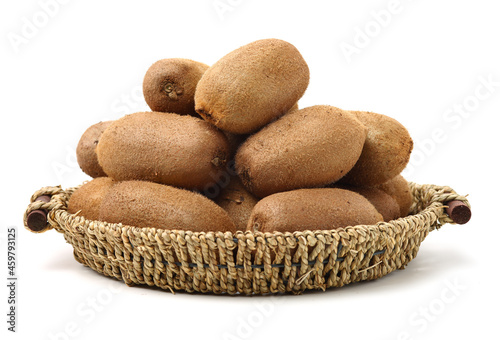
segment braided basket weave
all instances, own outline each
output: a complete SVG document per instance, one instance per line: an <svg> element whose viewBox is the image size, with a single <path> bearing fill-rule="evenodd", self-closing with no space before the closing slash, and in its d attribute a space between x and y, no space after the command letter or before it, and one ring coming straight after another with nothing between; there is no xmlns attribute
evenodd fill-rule
<svg viewBox="0 0 500 340"><path fill-rule="evenodd" d="M155 286L172 291L181 290L189 292L241 294L259 294L285 292L300 293L306 290L325 289L360 281L377 279L397 269L403 269L417 254L420 244L431 231L439 228L446 223L454 223L445 212L446 202L459 201L470 207L468 200L448 187L410 183L413 199L410 216L368 226L362 225L327 231L322 230L286 233L236 232L195 232L171 230L151 228L141 228L88 220L80 216L70 214L66 211L69 198L78 187L63 190L59 187L44 187L33 195L24 217L26 227L27 217L33 210L44 209L47 213L48 227L42 231L53 229L64 234L65 240L73 246L75 260L98 272L124 281L128 285L142 285ZM52 196L48 202L35 201L41 195Z"/></svg>

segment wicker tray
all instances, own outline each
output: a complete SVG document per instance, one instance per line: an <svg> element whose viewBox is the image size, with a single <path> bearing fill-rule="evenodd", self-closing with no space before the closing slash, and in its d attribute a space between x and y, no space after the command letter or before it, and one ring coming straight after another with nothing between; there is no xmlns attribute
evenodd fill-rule
<svg viewBox="0 0 500 340"><path fill-rule="evenodd" d="M470 205L465 197L459 195L449 187L410 183L413 199L410 216L392 221L367 226L363 225L334 230L285 233L238 232L234 234L229 232L195 232L135 227L88 220L80 216L70 214L66 211L69 198L78 187L64 190L60 187L44 187L33 195L24 217L25 226L32 232L42 232L53 229L63 234L66 241L73 246L75 260L102 274L122 280L128 285L141 285L156 286L166 290L223 294L260 294L284 292L300 293L306 290L325 289L360 281L377 279L397 269L403 269L417 254L420 244L430 232L447 223L455 223L446 212L447 202L455 201L470 210ZM48 223L42 227L33 228L28 219L34 212L44 212ZM46 197L45 201L36 199Z"/></svg>

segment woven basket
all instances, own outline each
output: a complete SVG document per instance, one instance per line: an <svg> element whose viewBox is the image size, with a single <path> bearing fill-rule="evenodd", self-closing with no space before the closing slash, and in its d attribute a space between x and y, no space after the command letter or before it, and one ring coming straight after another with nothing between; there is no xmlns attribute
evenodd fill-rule
<svg viewBox="0 0 500 340"><path fill-rule="evenodd" d="M375 225L359 225L336 230L321 230L287 233L235 232L195 232L135 227L88 220L80 216L70 214L66 211L69 198L78 187L63 190L59 187L45 187L35 193L32 197L24 217L27 228L27 217L33 211L43 209L47 214L48 226L42 231L53 229L64 234L65 240L73 246L75 260L102 274L122 280L128 285L141 285L156 286L172 292L180 290L190 292L240 294L292 293L343 286L355 282L377 279L397 269L403 269L417 254L420 245L431 230L439 229L444 223L454 223L446 213L446 203L452 201L462 202L470 209L470 205L465 197L459 195L449 187L410 183L413 199L410 216L388 222L381 222ZM52 196L48 202L35 201L41 195Z"/></svg>

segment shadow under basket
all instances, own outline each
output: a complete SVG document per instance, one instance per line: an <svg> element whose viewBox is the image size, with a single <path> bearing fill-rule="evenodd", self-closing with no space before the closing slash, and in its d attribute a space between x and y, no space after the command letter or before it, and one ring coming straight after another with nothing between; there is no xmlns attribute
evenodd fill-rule
<svg viewBox="0 0 500 340"><path fill-rule="evenodd" d="M318 230L287 233L235 232L195 232L171 230L156 228L141 228L90 220L67 212L68 199L78 187L63 190L60 186L42 188L33 195L24 217L24 224L28 230L38 233L53 229L63 234L66 241L73 246L75 260L102 274L124 281L128 286L139 285L155 286L165 290L222 294L237 294L300 293L306 290L324 290L331 287L341 287L349 283L377 279L397 269L403 269L417 254L421 243L429 233L447 223L465 224L470 218L471 213L469 201L449 187L432 185L421 185L409 182L414 201L409 216L388 222L381 222L375 225L361 225L331 230Z"/></svg>

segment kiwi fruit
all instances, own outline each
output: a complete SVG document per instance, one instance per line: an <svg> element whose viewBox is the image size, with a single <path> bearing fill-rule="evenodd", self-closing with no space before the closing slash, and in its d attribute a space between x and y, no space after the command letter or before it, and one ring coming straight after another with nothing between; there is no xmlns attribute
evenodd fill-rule
<svg viewBox="0 0 500 340"><path fill-rule="evenodd" d="M116 184L109 190L103 200L100 211L100 219L105 222L116 223L143 228L148 227L175 230L183 230L197 232L219 231L224 232L235 232L236 228L232 220L224 210L206 197L194 192L165 185L144 181L124 181Z"/></svg>
<svg viewBox="0 0 500 340"><path fill-rule="evenodd" d="M322 105L317 105L290 112L276 121L268 125L248 138L239 149L235 157L236 169L246 188L255 195L260 198L279 192L302 188L321 187L338 180L348 173L357 161L361 153L366 135L366 129L352 114L332 106Z"/></svg>
<svg viewBox="0 0 500 340"><path fill-rule="evenodd" d="M400 217L400 209L399 205L395 199L391 196L385 192L381 190L374 187L359 187L349 186L343 185L345 186L335 186L335 187L356 192L366 198L377 210L383 217L386 222L396 219Z"/></svg>
<svg viewBox="0 0 500 340"><path fill-rule="evenodd" d="M175 113L182 115L187 115L198 116L195 110L194 97L197 84L200 79L209 66L203 63L187 59L177 58L161 59L154 63L146 72L143 82L143 92L146 102L152 111Z"/></svg>
<svg viewBox="0 0 500 340"><path fill-rule="evenodd" d="M102 200L110 189L116 182L108 177L98 177L84 184L74 191L69 200L67 211L71 214L78 214L90 220L99 220L99 213Z"/></svg>
<svg viewBox="0 0 500 340"><path fill-rule="evenodd" d="M383 217L369 201L361 195L351 191L337 188L316 188L312 189L301 189L278 193L265 197L256 204L252 212L246 229L255 232L289 232L311 230L328 230L359 225L371 225L383 221Z"/></svg>
<svg viewBox="0 0 500 340"><path fill-rule="evenodd" d="M219 60L206 71L198 83L195 94L195 108L199 115L219 128L226 131L237 134L248 134L254 132L278 117L288 112L303 95L309 83L309 67L296 47L285 41L277 39L264 39L250 43L231 52Z"/></svg>
<svg viewBox="0 0 500 340"><path fill-rule="evenodd" d="M372 112L358 111L351 111L361 123L366 126L368 132L361 156L356 164L353 168L342 180L343 183L359 186L374 186L385 182L401 173L408 163L413 146L413 142L407 129L396 120L388 116Z"/></svg>
<svg viewBox="0 0 500 340"><path fill-rule="evenodd" d="M413 202L413 198L407 181L402 175L398 175L386 182L377 186L377 188L385 192L394 198L398 204L400 208L400 216L405 218L409 214L411 206Z"/></svg>
<svg viewBox="0 0 500 340"><path fill-rule="evenodd" d="M113 122L111 121L107 121L105 122L100 122L91 126L84 132L79 141L76 151L77 161L82 171L93 178L102 177L107 176L99 164L96 153L96 148L100 138L105 129Z"/></svg>
<svg viewBox="0 0 500 340"><path fill-rule="evenodd" d="M253 208L257 203L258 199L246 190L238 177L233 177L228 186L223 189L220 194L215 200L216 203L226 211L235 223L237 230L245 231L247 226L250 215Z"/></svg>
<svg viewBox="0 0 500 340"><path fill-rule="evenodd" d="M230 151L227 140L223 133L202 119L190 116L183 116L171 113L145 112L138 112L121 118L113 122L102 135L97 148L98 161L107 175L118 181L133 180L145 180L174 186L189 189L203 190L215 182L220 171L224 171L226 163Z"/></svg>

